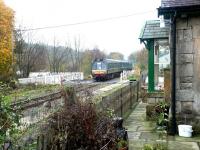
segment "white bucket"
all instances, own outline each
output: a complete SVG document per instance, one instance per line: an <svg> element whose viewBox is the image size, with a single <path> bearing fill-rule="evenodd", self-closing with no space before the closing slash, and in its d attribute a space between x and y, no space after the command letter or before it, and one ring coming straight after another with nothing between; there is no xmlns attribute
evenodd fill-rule
<svg viewBox="0 0 200 150"><path fill-rule="evenodd" d="M178 125L179 136L186 137L191 137L192 135L193 129L192 131L192 126L190 125Z"/></svg>

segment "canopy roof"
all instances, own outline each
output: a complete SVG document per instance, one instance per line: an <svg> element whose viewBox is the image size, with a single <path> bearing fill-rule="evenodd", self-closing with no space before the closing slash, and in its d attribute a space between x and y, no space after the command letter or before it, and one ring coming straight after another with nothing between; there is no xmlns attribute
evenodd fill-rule
<svg viewBox="0 0 200 150"><path fill-rule="evenodd" d="M170 24L169 23L165 23L165 27L160 27L160 20L149 20L148 22L147 20L144 26L141 31L139 38L141 41L151 39L168 39L169 37Z"/></svg>

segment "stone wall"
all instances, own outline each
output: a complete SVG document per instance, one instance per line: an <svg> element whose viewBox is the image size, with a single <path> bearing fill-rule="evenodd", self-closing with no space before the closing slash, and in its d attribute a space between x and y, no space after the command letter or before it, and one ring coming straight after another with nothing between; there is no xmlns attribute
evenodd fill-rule
<svg viewBox="0 0 200 150"><path fill-rule="evenodd" d="M191 114L197 114L196 116L200 115L200 17L195 17L189 16L185 18L178 18L177 21L177 37L176 46L177 52L176 50L177 56L176 69L176 91L177 109L177 113Z"/></svg>
<svg viewBox="0 0 200 150"><path fill-rule="evenodd" d="M146 95L147 99L147 103L150 104L155 104L161 102L165 101L164 100L164 92L156 91L155 92L151 92L147 93L147 97Z"/></svg>
<svg viewBox="0 0 200 150"><path fill-rule="evenodd" d="M121 116L121 117L125 116L125 114L137 104L139 96L139 83L138 81L134 81L129 83L128 83L121 87L115 90L113 90L107 94L102 97L100 102L98 105L99 109L107 110L110 109L114 110L114 112L117 116Z"/></svg>

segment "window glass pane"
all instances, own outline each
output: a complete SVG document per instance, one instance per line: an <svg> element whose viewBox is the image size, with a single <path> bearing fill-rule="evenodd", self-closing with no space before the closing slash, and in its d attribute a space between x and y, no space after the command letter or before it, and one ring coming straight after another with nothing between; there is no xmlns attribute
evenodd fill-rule
<svg viewBox="0 0 200 150"><path fill-rule="evenodd" d="M102 66L101 68L101 62L97 62L97 70L101 70Z"/></svg>
<svg viewBox="0 0 200 150"><path fill-rule="evenodd" d="M97 66L97 65L96 61L95 63L93 63L92 69L95 70L96 70Z"/></svg>
<svg viewBox="0 0 200 150"><path fill-rule="evenodd" d="M106 66L103 62L102 65L102 70L106 70Z"/></svg>

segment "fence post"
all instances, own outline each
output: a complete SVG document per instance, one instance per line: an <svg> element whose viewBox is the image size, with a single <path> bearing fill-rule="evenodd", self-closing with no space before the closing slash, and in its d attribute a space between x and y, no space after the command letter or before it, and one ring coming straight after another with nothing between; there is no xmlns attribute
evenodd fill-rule
<svg viewBox="0 0 200 150"><path fill-rule="evenodd" d="M136 99L138 103L139 99L139 81L135 81L137 82L137 99Z"/></svg>
<svg viewBox="0 0 200 150"><path fill-rule="evenodd" d="M132 86L132 82L130 82L130 109L132 109L133 101L133 92L132 89L133 91Z"/></svg>

